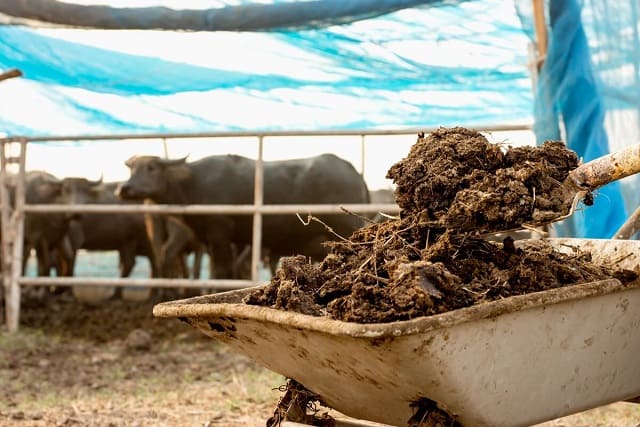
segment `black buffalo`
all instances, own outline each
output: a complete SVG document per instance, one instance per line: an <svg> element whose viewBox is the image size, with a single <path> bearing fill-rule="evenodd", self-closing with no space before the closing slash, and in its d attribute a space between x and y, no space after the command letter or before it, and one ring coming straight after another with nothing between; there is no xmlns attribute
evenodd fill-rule
<svg viewBox="0 0 640 427"><path fill-rule="evenodd" d="M37 262L37 275L42 276L48 276L52 267L56 270L58 276L72 276L73 251L68 236L68 220L64 214L52 213L29 213L25 215L24 232L24 245L23 274L31 250L35 250ZM42 171L28 171L25 178L25 199L27 204L53 204L58 203L58 191L60 180L48 172Z"/></svg>
<svg viewBox="0 0 640 427"><path fill-rule="evenodd" d="M133 157L126 162L132 175L118 190L120 197L127 199L149 199L162 204L253 204L255 160L235 155L209 156L189 164L185 159L169 160L153 156ZM369 193L363 178L350 163L332 154L324 154L317 157L264 163L264 204L330 204L369 203ZM302 253L314 259L321 259L327 252L321 243L330 239L337 239L336 234L347 238L355 229L363 226L363 220L358 216L346 214L319 215L317 220L305 226L294 213L263 216L262 245L269 255L273 269L279 257ZM251 243L252 229L252 216L242 215L185 215L184 220L206 247L213 260L216 278L231 278L232 247L241 248Z"/></svg>
<svg viewBox="0 0 640 427"><path fill-rule="evenodd" d="M135 265L137 255L148 257L153 277L155 275L155 264L150 243L147 237L143 214L131 213L85 213L80 214L69 215L69 234L74 250L81 249L96 251L116 250L119 254L119 271L121 277L128 277ZM123 201L115 197L114 192L119 183L103 183L102 180L96 181L91 181L84 178L70 177L61 180L57 188L59 203L74 204L122 204Z"/></svg>
<svg viewBox="0 0 640 427"><path fill-rule="evenodd" d="M26 213L24 221L23 255L22 264L22 274L26 274L26 267L32 251L36 254L36 271L38 276L49 276L52 270L56 271L57 276L72 276L73 256L73 249L68 234L68 220L64 214L50 213ZM58 203L58 193L59 179L50 173L43 171L28 171L25 175L25 203L30 204L47 204ZM9 183L7 195L8 202L12 209L15 205L16 188L14 182L18 179L16 175L8 175Z"/></svg>

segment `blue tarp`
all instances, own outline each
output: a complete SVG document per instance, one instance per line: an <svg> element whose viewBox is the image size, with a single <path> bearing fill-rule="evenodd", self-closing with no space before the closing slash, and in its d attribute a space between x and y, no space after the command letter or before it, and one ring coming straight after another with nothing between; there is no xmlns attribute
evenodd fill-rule
<svg viewBox="0 0 640 427"><path fill-rule="evenodd" d="M9 134L37 135L106 133L348 129L453 126L534 122L538 139L563 139L586 161L640 139L640 43L637 29L638 13L635 1L593 0L586 6L577 0L549 0L550 46L533 98L527 46L533 36L530 0L515 0L515 4L499 0L431 1L267 1L265 7L248 0L219 0L217 16L246 6L255 10L280 9L278 25L288 22L295 26L264 31L175 32L119 30L115 31L0 26L0 69L20 68L26 76L0 84L0 131ZM609 237L640 199L635 185L627 181L602 188L597 194L595 205L576 213L572 222L557 228L561 234L585 237ZM317 20L282 13L301 7Z"/></svg>
<svg viewBox="0 0 640 427"><path fill-rule="evenodd" d="M610 152L608 135L605 126L606 107L601 84L593 65L592 55L582 21L583 5L576 0L549 0L548 5L550 31L549 36L549 49L539 76L536 94L534 129L539 143L548 140L562 140L586 162L602 156ZM581 205L571 219L555 226L557 233L564 236L579 236L595 238L610 238L628 216L620 182L614 182L603 187L595 192L595 205L588 207Z"/></svg>
<svg viewBox="0 0 640 427"><path fill-rule="evenodd" d="M115 31L64 29L37 29L7 26L0 27L0 68L21 68L25 78L6 82L0 88L0 97L22 103L37 102L40 112L0 103L0 125L5 133L56 134L109 132L294 130L421 127L531 122L532 87L527 68L527 41L512 5L495 0L481 2L435 2L439 7L414 7L350 23L305 29L262 32L197 32ZM399 2L378 2L376 9L392 6ZM331 1L305 2L324 6L326 12Z"/></svg>

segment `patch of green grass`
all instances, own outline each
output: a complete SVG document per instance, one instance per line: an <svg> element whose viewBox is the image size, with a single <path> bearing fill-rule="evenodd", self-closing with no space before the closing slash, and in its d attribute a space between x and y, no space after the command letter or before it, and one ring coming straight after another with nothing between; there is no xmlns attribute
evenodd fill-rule
<svg viewBox="0 0 640 427"><path fill-rule="evenodd" d="M0 332L0 352L10 351L21 351L37 349L50 342L51 344L55 345L59 342L59 338L54 336L46 336L43 331L37 329L21 328L19 332L14 334L11 334L7 332Z"/></svg>

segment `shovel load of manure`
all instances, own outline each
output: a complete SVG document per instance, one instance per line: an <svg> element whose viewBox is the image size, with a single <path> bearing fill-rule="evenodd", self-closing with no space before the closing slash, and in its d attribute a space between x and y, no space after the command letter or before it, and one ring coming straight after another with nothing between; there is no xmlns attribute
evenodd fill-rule
<svg viewBox="0 0 640 427"><path fill-rule="evenodd" d="M544 240L526 240L517 245L510 236L497 241L485 239L486 235L550 221L567 210L567 198L562 185L579 163L577 156L561 142L547 142L541 146L512 148L490 143L480 132L463 128L442 128L426 136L420 135L406 158L391 167L386 176L396 184L395 197L401 211L398 218L368 225L341 239L329 242L330 252L320 264L311 264L305 256L286 257L269 284L254 291L245 298L244 303L359 323L378 323L405 320L432 315L506 297L616 277L624 283L636 279L637 273L591 262L591 254L576 248L561 252ZM583 194L585 205L591 201L591 192Z"/></svg>

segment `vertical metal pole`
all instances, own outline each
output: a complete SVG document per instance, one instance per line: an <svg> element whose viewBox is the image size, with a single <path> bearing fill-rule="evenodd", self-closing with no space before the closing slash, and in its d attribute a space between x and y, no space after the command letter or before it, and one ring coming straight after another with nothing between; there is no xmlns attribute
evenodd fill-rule
<svg viewBox="0 0 640 427"><path fill-rule="evenodd" d="M262 213L255 210L253 216L253 231L251 269L251 278L256 284L258 280L258 265L261 256L262 226ZM263 135L258 136L258 154L255 165L254 190L254 207L257 209L263 205L263 184L264 180L263 171Z"/></svg>
<svg viewBox="0 0 640 427"><path fill-rule="evenodd" d="M19 280L22 275L23 243L24 243L24 206L26 197L25 192L25 174L26 154L27 140L23 138L19 142L20 146L19 161L19 170L16 184L15 205L12 216L11 225L15 233L12 237L14 238L11 270L10 299L7 306L11 308L11 315L8 315L8 328L10 333L14 333L18 330L20 314L20 287Z"/></svg>
<svg viewBox="0 0 640 427"><path fill-rule="evenodd" d="M360 141L361 155L361 175L364 176L365 172L365 136L366 135L362 134L360 135L361 139Z"/></svg>
<svg viewBox="0 0 640 427"><path fill-rule="evenodd" d="M12 268L12 280L11 280L13 303L16 309L16 312L13 331L17 331L19 323L20 313L20 300L21 294L19 280L22 275L22 268L24 241L24 226L25 221L24 206L26 202L26 191L25 187L26 179L26 160L27 140L23 138L19 140L19 154L18 175L16 184L15 207L13 214L13 218L12 225L15 231L15 239L13 243Z"/></svg>
<svg viewBox="0 0 640 427"><path fill-rule="evenodd" d="M0 201L1 205L2 247L2 298L0 298L0 312L4 320L6 315L6 320L7 324L9 323L8 314L8 309L4 309L10 298L11 259L10 242L10 215L12 202L10 198L10 194L7 190L8 186L8 182L6 168L6 155L5 150L8 142L3 140L0 144Z"/></svg>
<svg viewBox="0 0 640 427"><path fill-rule="evenodd" d="M538 58L541 62L537 65L541 66L547 55L548 41L548 37L545 12L545 0L533 0L533 10L535 31L536 37Z"/></svg>
<svg viewBox="0 0 640 427"><path fill-rule="evenodd" d="M2 289L0 289L0 295L4 296L0 300L0 317L4 317L5 313L9 331L13 332L17 331L19 316L20 294L18 286L17 293L13 283L14 274L11 266L13 265L11 256L12 238L15 243L15 237L12 233L15 229L10 215L12 210L11 195L7 190L8 186L6 163L6 147L14 141L5 139L0 144L0 203L2 203L0 218L2 222L0 229L2 232L0 254L2 258L1 262L2 266ZM24 74L18 69L12 69L8 71L0 74L0 81L16 77L20 77ZM19 248L22 250L22 243Z"/></svg>
<svg viewBox="0 0 640 427"><path fill-rule="evenodd" d="M162 138L162 140L164 156L165 159L168 159L169 155L168 151L168 147L166 138Z"/></svg>

